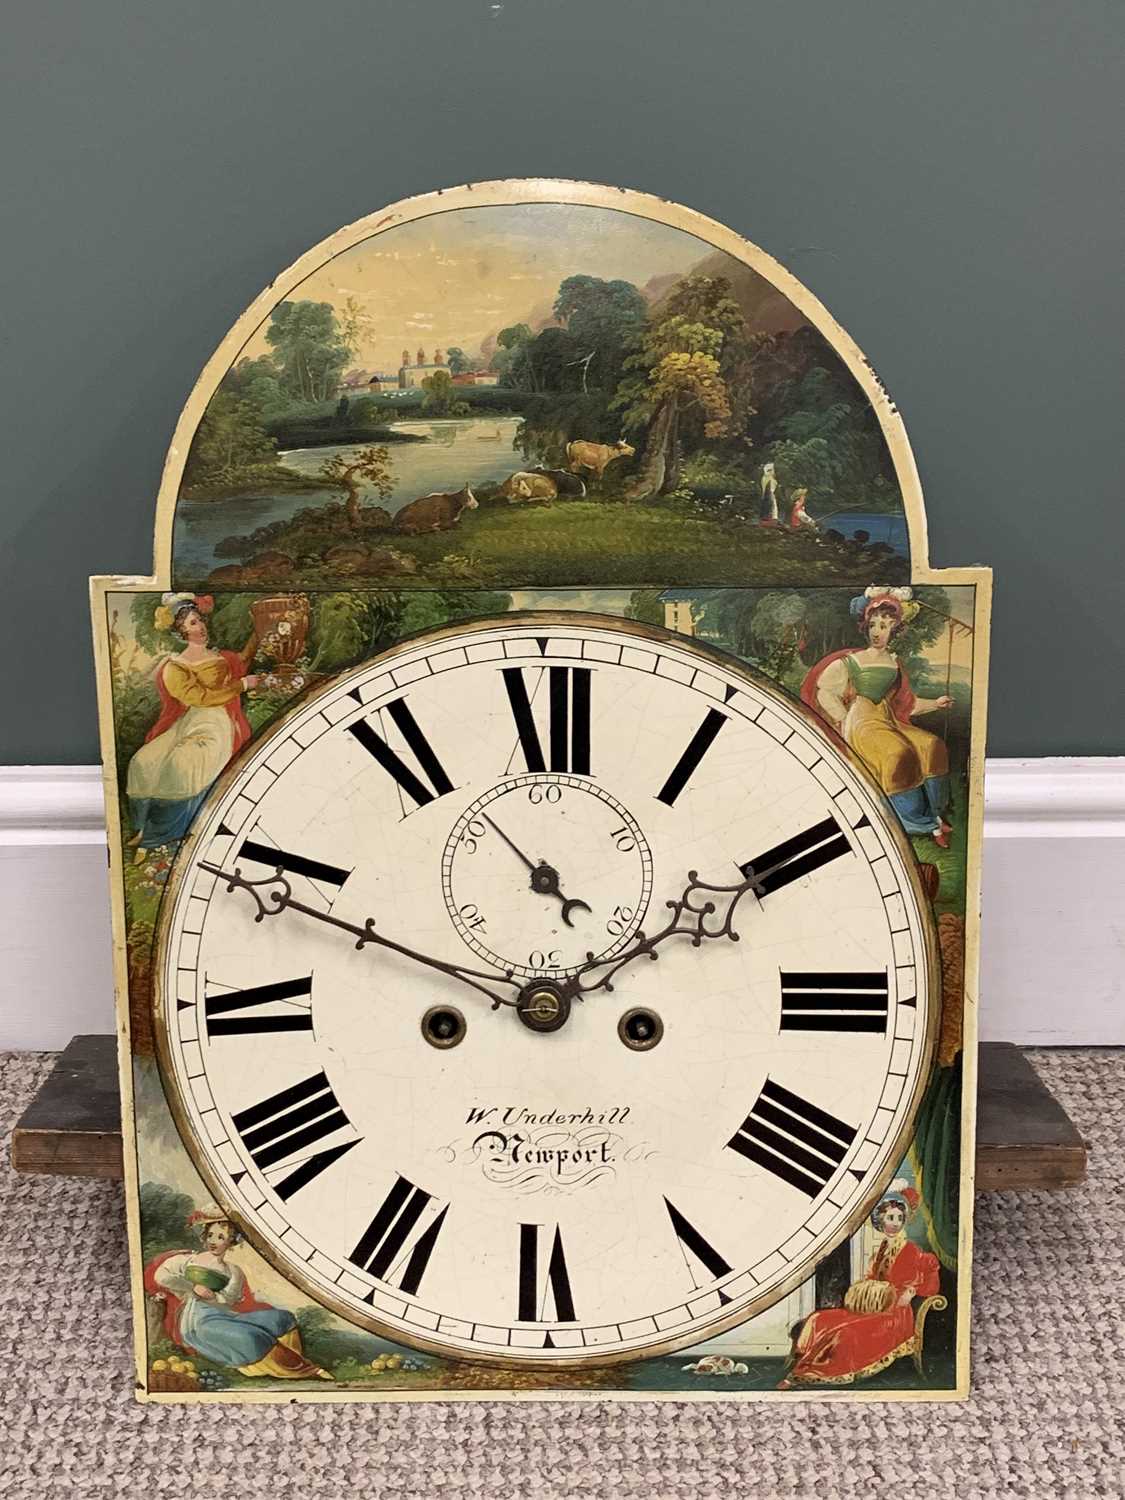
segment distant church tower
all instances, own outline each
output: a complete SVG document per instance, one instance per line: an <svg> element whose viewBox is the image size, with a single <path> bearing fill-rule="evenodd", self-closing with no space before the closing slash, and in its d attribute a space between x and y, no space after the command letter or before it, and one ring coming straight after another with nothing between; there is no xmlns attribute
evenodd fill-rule
<svg viewBox="0 0 1125 1500"><path fill-rule="evenodd" d="M444 363L443 351L440 349L436 349L434 355L434 364L438 367L442 367Z"/></svg>
<svg viewBox="0 0 1125 1500"><path fill-rule="evenodd" d="M409 365L410 361L409 350L404 348L402 352L401 361L401 365L404 367Z"/></svg>
<svg viewBox="0 0 1125 1500"><path fill-rule="evenodd" d="M416 362L419 367L425 364L425 351L420 347L417 352L417 357Z"/></svg>

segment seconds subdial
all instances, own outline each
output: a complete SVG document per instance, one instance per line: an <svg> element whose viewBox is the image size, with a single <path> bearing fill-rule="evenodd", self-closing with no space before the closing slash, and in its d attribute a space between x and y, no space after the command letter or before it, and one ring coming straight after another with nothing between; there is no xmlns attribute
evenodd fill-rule
<svg viewBox="0 0 1125 1500"><path fill-rule="evenodd" d="M567 774L541 773L509 778L474 800L454 825L443 853L442 878L446 906L457 931L475 953L515 975L569 975L590 957L611 957L625 947L642 923L652 891L652 860L648 845L635 819L622 804L595 783Z"/></svg>

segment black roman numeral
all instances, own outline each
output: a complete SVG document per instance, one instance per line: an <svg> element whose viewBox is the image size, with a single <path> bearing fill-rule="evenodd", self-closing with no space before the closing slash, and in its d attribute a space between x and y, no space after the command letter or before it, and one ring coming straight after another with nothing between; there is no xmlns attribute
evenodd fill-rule
<svg viewBox="0 0 1125 1500"><path fill-rule="evenodd" d="M886 970L869 973L843 973L781 972L781 1011L780 1030L849 1032L885 1034L888 1020L888 982Z"/></svg>
<svg viewBox="0 0 1125 1500"><path fill-rule="evenodd" d="M207 996L204 1001L207 1030L209 1037L312 1030L311 999L311 976ZM281 1013L249 1014L250 1008L297 1000L296 1005Z"/></svg>
<svg viewBox="0 0 1125 1500"><path fill-rule="evenodd" d="M727 1146L812 1198L820 1193L843 1160L856 1135L856 1130L768 1078L751 1112Z"/></svg>
<svg viewBox="0 0 1125 1500"><path fill-rule="evenodd" d="M519 1245L518 1320L531 1322L540 1321L539 1232L545 1226L521 1223ZM575 1322L576 1318L569 1276L564 1255L560 1230L556 1225L546 1272L546 1284L542 1299L544 1313L548 1287L554 1304L555 1314L554 1322Z"/></svg>
<svg viewBox="0 0 1125 1500"><path fill-rule="evenodd" d="M710 709L684 750L657 797L669 806L673 805L727 720L727 716L714 709Z"/></svg>
<svg viewBox="0 0 1125 1500"><path fill-rule="evenodd" d="M238 857L260 863L274 870L280 869L286 872L304 876L311 880L342 886L350 872L334 866L251 839L247 839L242 842Z"/></svg>
<svg viewBox="0 0 1125 1500"><path fill-rule="evenodd" d="M422 1215L433 1200L432 1196L397 1173L396 1180L352 1252L349 1259L377 1278L389 1283L389 1276ZM446 1204L415 1241L396 1285L407 1294L416 1295L444 1222L448 1208Z"/></svg>
<svg viewBox="0 0 1125 1500"><path fill-rule="evenodd" d="M312 1154L279 1182L275 1183L267 1176L276 1194L286 1201L359 1143L358 1140L351 1140Z"/></svg>
<svg viewBox="0 0 1125 1500"><path fill-rule="evenodd" d="M314 1144L349 1123L322 1071L232 1116L232 1120L255 1164L264 1170Z"/></svg>
<svg viewBox="0 0 1125 1500"><path fill-rule="evenodd" d="M552 666L545 669L548 677L548 726L549 766L546 761L534 717L523 669L519 667L505 668L502 673L528 772L568 772L578 775L590 775L591 749L590 717L591 701L591 668Z"/></svg>
<svg viewBox="0 0 1125 1500"><path fill-rule="evenodd" d="M755 892L760 896L771 894L803 876L809 874L850 851L848 839L834 818L829 816L809 829L783 842L739 867L745 879L753 881Z"/></svg>
<svg viewBox="0 0 1125 1500"><path fill-rule="evenodd" d="M733 1269L705 1238L666 1197L666 1207L676 1236L684 1250L689 1252L710 1274L711 1279L718 1279L730 1273ZM684 1255L694 1283L698 1286L692 1262Z"/></svg>
<svg viewBox="0 0 1125 1500"><path fill-rule="evenodd" d="M348 727L351 734L392 777L403 791L420 807L453 790L453 785L403 697L385 705L385 711L399 731L413 755L422 774L418 775L380 735L368 720L360 720Z"/></svg>

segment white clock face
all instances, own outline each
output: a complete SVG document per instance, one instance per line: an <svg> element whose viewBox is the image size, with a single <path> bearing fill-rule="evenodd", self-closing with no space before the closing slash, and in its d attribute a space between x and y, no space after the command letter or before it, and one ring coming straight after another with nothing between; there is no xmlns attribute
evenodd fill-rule
<svg viewBox="0 0 1125 1500"><path fill-rule="evenodd" d="M937 1018L932 933L909 849L881 796L796 706L737 667L648 627L576 615L515 616L420 638L340 677L296 708L240 760L208 801L177 864L162 923L156 1005L161 1064L181 1132L214 1192L276 1267L343 1316L429 1350L511 1364L601 1363L686 1346L758 1312L796 1285L853 1226L899 1164L928 1072Z"/></svg>

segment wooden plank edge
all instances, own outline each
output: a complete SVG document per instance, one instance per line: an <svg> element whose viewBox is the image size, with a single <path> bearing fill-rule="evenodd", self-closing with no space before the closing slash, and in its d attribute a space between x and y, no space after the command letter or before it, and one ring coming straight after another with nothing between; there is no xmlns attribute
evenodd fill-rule
<svg viewBox="0 0 1125 1500"><path fill-rule="evenodd" d="M13 1169L18 1173L82 1177L120 1181L123 1176L123 1145L120 1131L104 1132L58 1131L42 1129L22 1129L17 1126L12 1139L11 1158Z"/></svg>
<svg viewBox="0 0 1125 1500"><path fill-rule="evenodd" d="M976 1156L976 1191L1060 1191L1085 1180L1088 1149L1067 1115L1022 1053L1013 1044L991 1043L981 1045L979 1103L988 1097L990 1107L982 1109ZM12 1167L21 1174L61 1175L118 1181L124 1174L116 1071L109 1037L75 1037L59 1057L54 1068L14 1129L11 1150ZM48 1121L57 1107L75 1113L74 1090L84 1091L77 1112L87 1103L85 1126L67 1128Z"/></svg>

